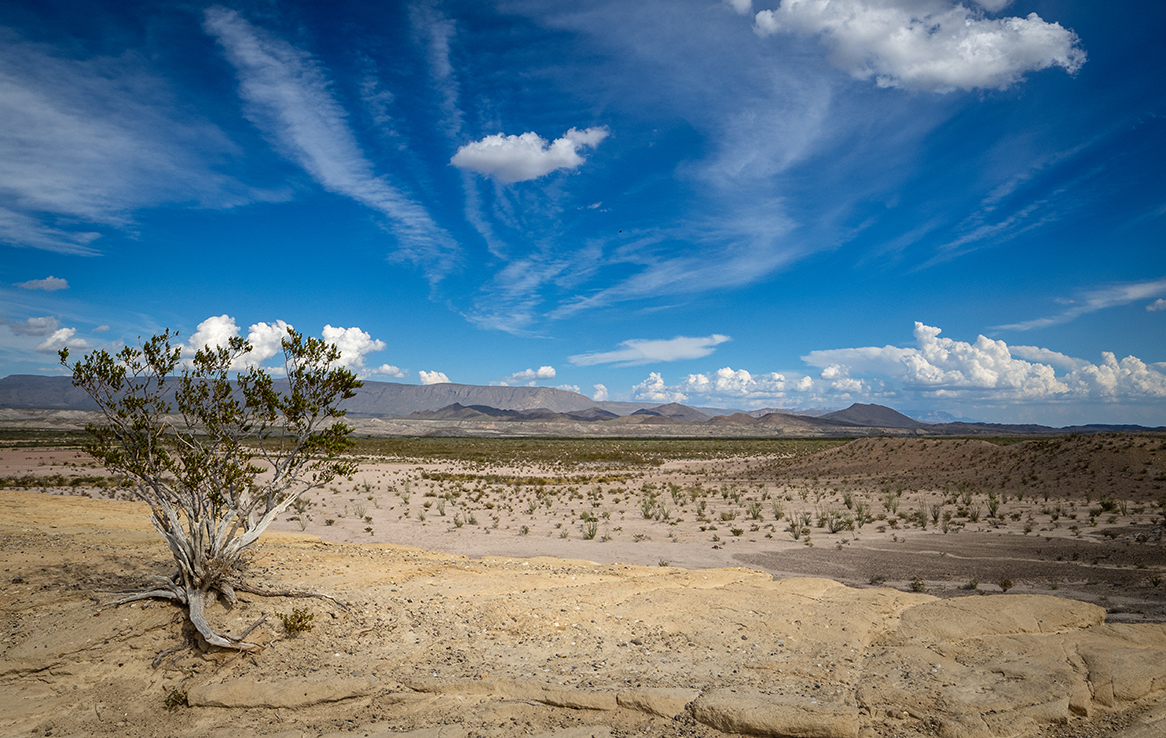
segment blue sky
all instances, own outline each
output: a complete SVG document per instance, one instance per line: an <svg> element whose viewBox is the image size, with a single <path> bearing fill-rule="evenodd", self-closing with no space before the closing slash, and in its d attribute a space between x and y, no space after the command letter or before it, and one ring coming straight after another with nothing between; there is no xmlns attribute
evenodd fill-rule
<svg viewBox="0 0 1166 738"><path fill-rule="evenodd" d="M270 366L283 324L339 343L347 365L372 380L561 386L599 398L731 407L840 408L856 401L1000 422L1166 424L1166 8L1161 3L997 0L764 0L636 2L249 2L220 4L38 0L0 5L0 373L57 373L55 350L116 346L169 327L194 347L235 334L252 337L256 360Z"/></svg>

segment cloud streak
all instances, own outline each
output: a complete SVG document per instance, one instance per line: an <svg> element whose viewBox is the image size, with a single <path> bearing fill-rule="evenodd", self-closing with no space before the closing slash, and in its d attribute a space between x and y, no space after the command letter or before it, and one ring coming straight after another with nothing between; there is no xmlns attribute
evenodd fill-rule
<svg viewBox="0 0 1166 738"><path fill-rule="evenodd" d="M238 75L239 89L248 119L271 137L283 154L303 168L323 189L349 198L385 216L398 240L399 255L422 266L432 282L440 281L458 262L460 250L451 237L434 222L428 211L382 177L377 176L348 125L346 113L331 92L329 80L320 64L305 52L247 22L237 12L216 6L206 10L204 25L208 33L216 38Z"/></svg>
<svg viewBox="0 0 1166 738"><path fill-rule="evenodd" d="M628 366L641 365L649 363L701 358L712 354L717 345L731 340L728 335L714 334L706 337L692 337L678 336L672 339L659 340L632 339L620 343L621 348L607 352L580 354L569 357L569 361L575 366L591 366L601 364L614 364L618 366Z"/></svg>
<svg viewBox="0 0 1166 738"><path fill-rule="evenodd" d="M59 320L54 316L45 316L41 317L32 317L23 322L6 320L0 320L0 324L7 326L15 335L28 336L45 336L54 333L59 328Z"/></svg>
<svg viewBox="0 0 1166 738"><path fill-rule="evenodd" d="M249 188L212 169L222 156L237 153L219 129L174 104L169 85L149 72L149 59L130 51L115 57L67 58L63 52L45 45L28 42L6 29L0 29L0 98L4 101L0 129L0 244L88 256L99 252L94 243L102 235L98 227L124 229L131 227L136 210L174 203L220 208L278 197Z"/></svg>
<svg viewBox="0 0 1166 738"><path fill-rule="evenodd" d="M1064 324L1072 321L1079 317L1113 307L1117 307L1166 294L1166 278L1155 280L1115 285L1083 293L1078 300L1071 301L1067 309L1058 314L1012 324L994 326L994 330L1026 331ZM1163 308L1154 306L1165 302L1160 298L1157 302L1147 306L1147 310L1157 310Z"/></svg>

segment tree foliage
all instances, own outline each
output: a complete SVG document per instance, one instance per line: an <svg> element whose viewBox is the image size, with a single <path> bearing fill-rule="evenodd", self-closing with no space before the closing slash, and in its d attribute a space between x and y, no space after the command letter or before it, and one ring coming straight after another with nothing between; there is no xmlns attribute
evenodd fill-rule
<svg viewBox="0 0 1166 738"><path fill-rule="evenodd" d="M191 621L208 642L223 647L252 648L216 634L204 618L204 607L219 594L234 602L243 554L278 516L308 491L325 485L338 476L352 476L356 464L342 455L350 443L351 428L339 420L345 414L338 403L353 396L361 384L352 372L337 366L340 355L337 347L290 330L282 342L286 378L276 380L249 357L252 346L240 337L231 338L227 346L203 347L186 363L169 330L114 354L98 349L70 366L68 349L60 351L61 363L72 371L73 381L97 402L105 422L86 426L91 436L84 450L127 480L126 489L150 507L152 523L167 542L178 571L151 588L127 596L118 603L153 597L174 599L188 605Z"/></svg>

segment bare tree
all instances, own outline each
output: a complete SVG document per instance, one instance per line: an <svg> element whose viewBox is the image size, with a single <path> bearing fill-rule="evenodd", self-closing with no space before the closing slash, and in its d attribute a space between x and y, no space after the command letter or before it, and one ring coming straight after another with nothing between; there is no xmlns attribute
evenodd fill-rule
<svg viewBox="0 0 1166 738"><path fill-rule="evenodd" d="M362 385L351 371L335 366L340 356L337 347L290 330L282 341L287 387L281 392L268 372L246 358L253 347L240 337L231 338L227 346L203 348L186 366L169 330L112 355L103 349L92 352L70 366L68 349L60 351L60 362L72 371L74 385L83 388L98 404L106 422L87 426L91 437L84 450L126 479L125 488L150 507L152 523L166 541L177 565L177 573L113 603L118 604L150 598L166 598L186 604L191 622L210 645L245 650L255 646L216 634L205 618L205 609L219 594L234 604L236 589L256 590L239 578L243 554L281 513L308 491L355 472L355 463L340 456L349 447L351 428L338 420L345 413L336 406ZM251 365L243 371L234 371L240 363Z"/></svg>

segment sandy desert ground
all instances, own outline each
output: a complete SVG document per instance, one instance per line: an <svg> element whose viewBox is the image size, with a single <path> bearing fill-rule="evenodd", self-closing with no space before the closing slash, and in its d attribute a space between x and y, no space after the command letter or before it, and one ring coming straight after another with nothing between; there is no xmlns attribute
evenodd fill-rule
<svg viewBox="0 0 1166 738"><path fill-rule="evenodd" d="M253 635L265 645L255 656L178 649L152 666L155 655L184 642L181 611L166 603L105 608L91 597L100 590L139 586L149 575L168 575L168 555L137 503L123 501L90 461L69 448L8 447L0 451L0 556L5 638L0 649L0 732L16 735L387 735L428 729L427 735L902 735L999 736L1162 735L1166 689L1166 557L1163 552L1166 451L1161 437L1116 435L995 444L976 440L872 439L798 447L700 448L690 455L632 448L620 463L589 462L567 453L451 456L439 440L411 456L367 448L359 476L315 493L258 548L250 571L263 585L323 590L348 603L250 596L232 610L216 607L211 620L237 632L266 615ZM311 610L314 629L292 637L275 613ZM191 706L165 707L171 694L186 695Z"/></svg>

